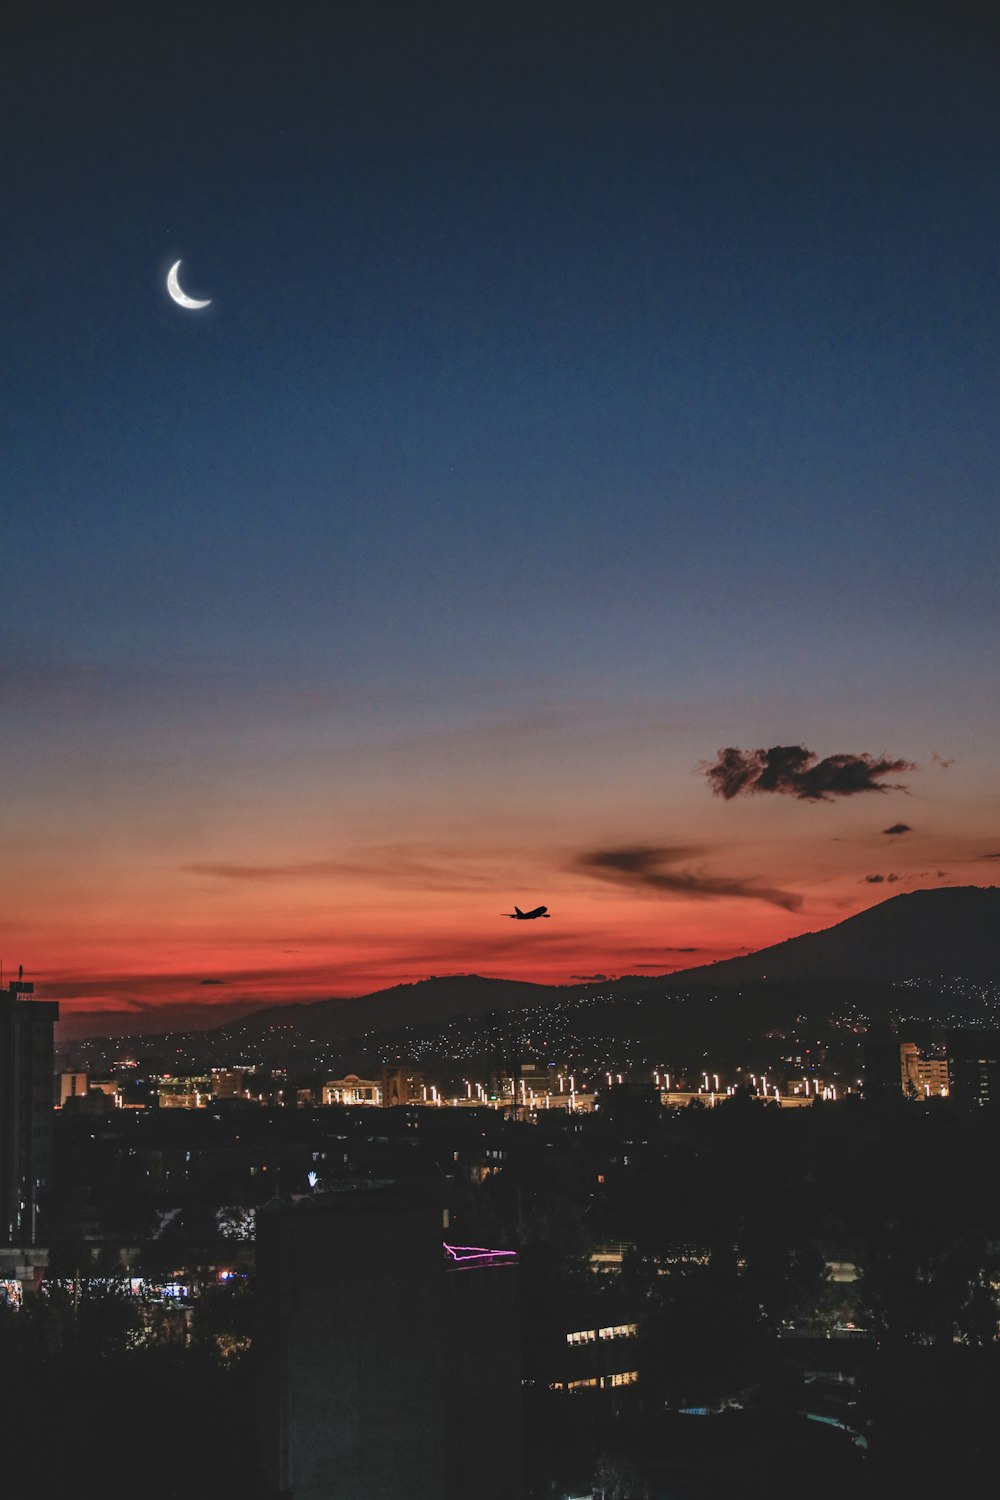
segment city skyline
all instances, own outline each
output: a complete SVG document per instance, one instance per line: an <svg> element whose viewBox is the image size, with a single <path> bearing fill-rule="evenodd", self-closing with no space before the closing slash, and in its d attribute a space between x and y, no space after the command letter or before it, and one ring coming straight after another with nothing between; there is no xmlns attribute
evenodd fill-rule
<svg viewBox="0 0 1000 1500"><path fill-rule="evenodd" d="M2 449L9 607L3 624L4 965L73 1014L113 1017L352 994L455 970L550 982L691 967L820 929L902 890L994 883L1000 846L996 769L997 260L995 37L977 7L847 6L827 17L784 6L483 7L350 5L229 22L184 6L162 21L111 4L19 20L6 66L12 213ZM165 277L181 259L183 289L207 308L172 303ZM505 922L514 906L548 905L548 923Z"/></svg>

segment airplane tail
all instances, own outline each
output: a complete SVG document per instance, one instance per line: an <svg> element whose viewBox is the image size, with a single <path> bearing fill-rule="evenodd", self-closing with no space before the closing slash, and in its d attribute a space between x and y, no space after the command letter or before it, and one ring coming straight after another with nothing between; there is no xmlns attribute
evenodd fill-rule
<svg viewBox="0 0 1000 1500"><path fill-rule="evenodd" d="M521 912L520 908L515 905L515 913L517 917L522 917L523 913Z"/></svg>

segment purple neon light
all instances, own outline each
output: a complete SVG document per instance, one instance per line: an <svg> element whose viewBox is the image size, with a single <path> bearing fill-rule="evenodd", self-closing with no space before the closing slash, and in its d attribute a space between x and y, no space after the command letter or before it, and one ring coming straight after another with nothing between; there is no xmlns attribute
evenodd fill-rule
<svg viewBox="0 0 1000 1500"><path fill-rule="evenodd" d="M454 1246L444 1243L443 1247L455 1262L461 1262L478 1261L497 1258L516 1258L516 1252L509 1250L498 1250L469 1246Z"/></svg>

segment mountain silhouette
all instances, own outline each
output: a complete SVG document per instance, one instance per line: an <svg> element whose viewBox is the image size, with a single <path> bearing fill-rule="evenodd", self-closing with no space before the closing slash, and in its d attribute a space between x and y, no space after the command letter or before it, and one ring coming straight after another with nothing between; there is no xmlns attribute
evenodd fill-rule
<svg viewBox="0 0 1000 1500"><path fill-rule="evenodd" d="M973 980L1000 978L1000 888L954 887L896 895L825 930L799 936L748 955L661 976L627 977L601 984L556 986L469 975L434 977L357 997L273 1006L251 1013L219 1029L219 1033L238 1041L268 1034L275 1042L283 1031L290 1040L329 1041L503 1011L555 1004L586 993L622 996L692 987L728 988L763 981L883 981L960 976Z"/></svg>
<svg viewBox="0 0 1000 1500"><path fill-rule="evenodd" d="M469 974L433 977L360 996L303 1003L282 1004L255 1011L218 1029L225 1036L247 1039L264 1033L284 1030L320 1042L398 1028L403 1025L445 1021L454 1016L469 1017L549 1003L567 992L559 987Z"/></svg>
<svg viewBox="0 0 1000 1500"><path fill-rule="evenodd" d="M264 1041L277 1058L282 1049L336 1043L414 1027L419 1028L586 1000L595 1020L599 1012L613 1029L633 1026L632 1007L618 1002L645 998L647 1014L686 992L705 995L733 990L737 1009L763 1023L778 1003L777 985L810 986L883 985L902 980L960 977L977 983L1000 979L1000 887L950 887L895 895L827 929L802 935L747 955L662 975L624 975L614 980L559 986L466 974L433 977L355 997L273 1005L244 1013L223 1023L193 1029L186 1013L181 1027L166 1015L163 1032L145 1034L143 1045L152 1051L182 1030L187 1037L200 1036L209 1048L218 1044L229 1057L242 1042ZM814 989L811 1004L823 1006L820 989ZM112 1035L95 1026L90 1036ZM740 1004L734 994L743 986Z"/></svg>
<svg viewBox="0 0 1000 1500"><path fill-rule="evenodd" d="M951 887L896 895L827 929L796 937L757 952L668 976L661 984L709 983L720 986L768 980L845 980L888 981L955 976L976 980L1000 979L1000 887Z"/></svg>

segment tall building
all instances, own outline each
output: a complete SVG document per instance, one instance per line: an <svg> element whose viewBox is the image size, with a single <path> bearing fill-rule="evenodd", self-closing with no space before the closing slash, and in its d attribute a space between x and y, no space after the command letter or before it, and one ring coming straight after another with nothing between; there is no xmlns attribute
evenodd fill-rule
<svg viewBox="0 0 1000 1500"><path fill-rule="evenodd" d="M895 1102L903 1097L907 1083L907 1062L894 1025L887 1017L872 1017L864 1044L864 1095L866 1099Z"/></svg>
<svg viewBox="0 0 1000 1500"><path fill-rule="evenodd" d="M258 1214L257 1307L258 1429L262 1472L268 1494L287 1500L399 1500L519 1500L521 1493L521 1400L516 1258L512 1253L451 1244L447 1210L438 1186L408 1182L360 1186L268 1206Z"/></svg>
<svg viewBox="0 0 1000 1500"><path fill-rule="evenodd" d="M968 1029L949 1032L947 1039L948 1069L951 1096L958 1106L974 1108L996 1106L1000 1101L1000 1032Z"/></svg>
<svg viewBox="0 0 1000 1500"><path fill-rule="evenodd" d="M57 1003L33 1001L33 984L19 980L0 992L0 1245L27 1248L36 1244L38 1208L51 1172L54 1091L53 1062L53 1027L58 1015Z"/></svg>

